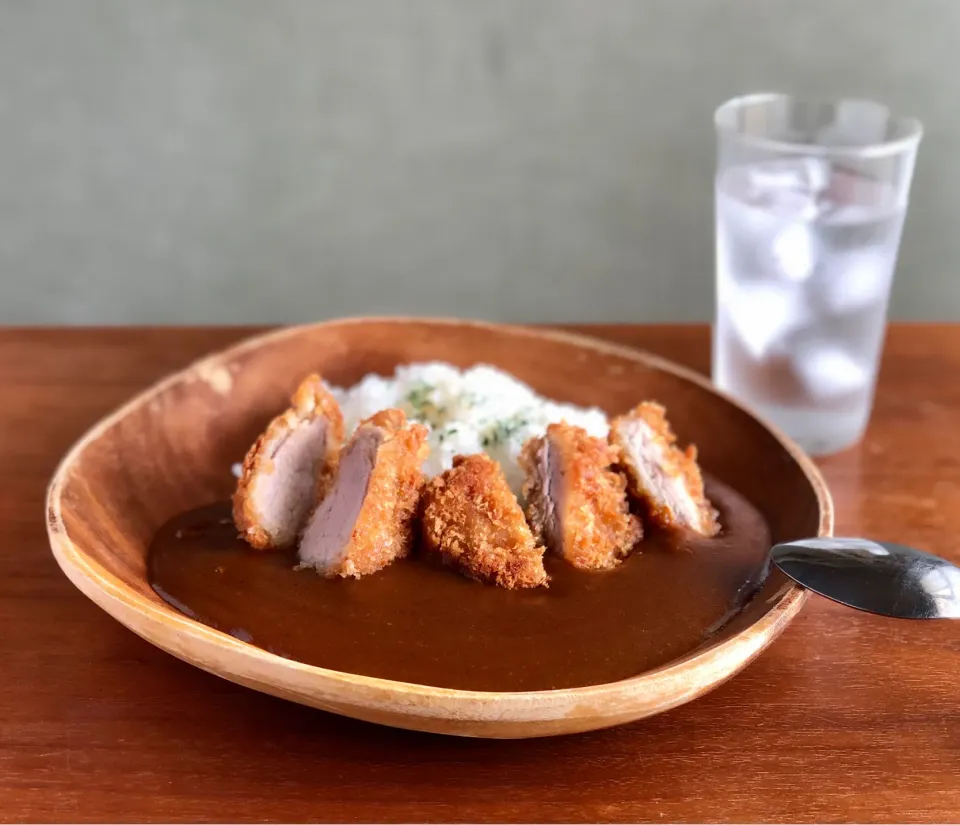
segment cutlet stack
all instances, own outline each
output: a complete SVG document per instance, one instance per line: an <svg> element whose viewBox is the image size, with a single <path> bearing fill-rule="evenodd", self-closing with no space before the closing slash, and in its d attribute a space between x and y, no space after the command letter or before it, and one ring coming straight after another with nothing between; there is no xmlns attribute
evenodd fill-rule
<svg viewBox="0 0 960 825"><path fill-rule="evenodd" d="M291 407L275 418L248 452L234 498L234 519L241 536L253 547L264 550L286 549L298 541L299 564L327 577L362 577L376 572L411 552L419 524L423 551L472 579L508 589L528 589L548 586L543 554L549 551L576 568L593 571L614 568L635 549L642 536L641 518L630 509L633 502L649 527L690 530L708 537L719 532L717 514L706 497L694 446L679 449L662 405L648 401L612 421L608 440L590 436L584 429L561 422L549 425L544 435L526 441L518 459L526 477L523 489L526 513L509 485L500 465L484 453L455 457L451 468L425 483L421 468L429 452L426 427L409 421L400 409L383 410L362 422L343 445L343 417L335 399L316 374L305 379L292 398Z"/></svg>

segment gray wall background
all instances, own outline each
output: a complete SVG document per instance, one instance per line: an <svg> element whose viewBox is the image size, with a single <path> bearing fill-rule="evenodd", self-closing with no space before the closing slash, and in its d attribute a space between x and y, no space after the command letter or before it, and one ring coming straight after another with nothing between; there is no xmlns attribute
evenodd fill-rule
<svg viewBox="0 0 960 825"><path fill-rule="evenodd" d="M1 0L0 5L0 323L284 322L360 313L415 312L517 320L687 321L709 319L713 302L712 111L719 102L740 92L775 89L815 95L864 95L921 118L925 126L891 310L898 319L960 319L960 228L960 2L951 0L335 0Z"/></svg>

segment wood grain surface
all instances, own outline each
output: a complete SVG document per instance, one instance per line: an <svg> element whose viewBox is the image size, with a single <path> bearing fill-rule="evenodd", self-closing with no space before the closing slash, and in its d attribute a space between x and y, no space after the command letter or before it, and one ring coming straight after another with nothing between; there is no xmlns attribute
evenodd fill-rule
<svg viewBox="0 0 960 825"><path fill-rule="evenodd" d="M0 330L0 511L5 529L0 548L0 635L4 651L0 698L0 816L5 821L836 821L945 822L960 819L960 624L885 621L813 599L782 637L741 675L702 699L657 717L608 731L553 739L507 742L456 739L370 726L271 698L205 674L152 647L119 625L74 589L56 566L46 540L43 517L44 488L62 453L97 419L160 376L248 334L251 329ZM960 529L960 326L896 326L890 331L873 421L861 446L820 462L835 495L838 534L862 534L909 543L960 561L955 538ZM617 342L637 345L705 372L710 338L705 327L577 327Z"/></svg>

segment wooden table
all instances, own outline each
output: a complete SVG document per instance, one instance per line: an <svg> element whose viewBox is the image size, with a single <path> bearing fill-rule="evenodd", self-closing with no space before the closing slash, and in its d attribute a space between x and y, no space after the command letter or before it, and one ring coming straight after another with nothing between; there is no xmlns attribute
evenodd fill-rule
<svg viewBox="0 0 960 825"><path fill-rule="evenodd" d="M705 698L658 717L610 731L557 739L510 742L461 740L376 727L301 707L244 689L190 667L140 640L85 599L61 574L48 549L43 520L44 487L62 453L95 420L161 375L252 332L248 329L0 330L0 512L4 529L0 549L0 818L9 821L251 820L422 821L956 821L960 816L960 624L883 621L813 598L784 636L742 674ZM960 326L896 326L890 331L872 426L860 447L821 462L837 503L837 532L899 540L960 560ZM704 327L582 327L587 332L645 348L705 371L708 367L708 332Z"/></svg>

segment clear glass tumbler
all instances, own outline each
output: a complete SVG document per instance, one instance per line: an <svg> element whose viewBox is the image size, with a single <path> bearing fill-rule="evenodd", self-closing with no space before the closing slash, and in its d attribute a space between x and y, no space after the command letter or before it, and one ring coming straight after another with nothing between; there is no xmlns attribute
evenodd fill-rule
<svg viewBox="0 0 960 825"><path fill-rule="evenodd" d="M861 438L869 419L886 322L886 312L921 130L918 120L894 117L886 107L866 100L804 101L775 93L734 98L715 111L718 149L716 182L716 312L713 336L713 382L771 420L812 454L827 454L849 447Z"/></svg>

